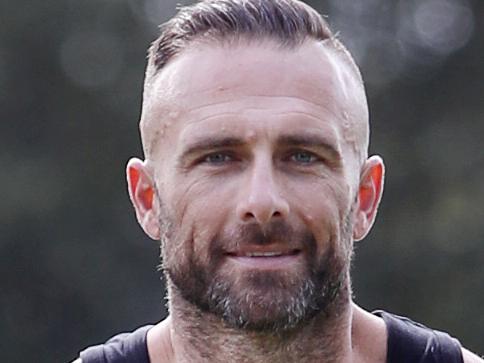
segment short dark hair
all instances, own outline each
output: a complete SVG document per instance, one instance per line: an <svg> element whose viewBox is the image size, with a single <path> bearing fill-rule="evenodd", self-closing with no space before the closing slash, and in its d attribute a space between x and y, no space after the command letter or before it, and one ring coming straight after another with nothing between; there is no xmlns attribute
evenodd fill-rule
<svg viewBox="0 0 484 363"><path fill-rule="evenodd" d="M352 69L357 82L363 87L363 83L360 72L351 55L331 31L327 23L319 13L308 5L298 0L202 0L192 5L181 7L176 15L161 26L161 34L152 44L149 51L144 87L144 99L148 98L156 75L168 62L194 42L202 40L217 42L229 42L241 40L252 42L269 40L274 41L277 45L291 49L303 44L307 39L313 39L319 42L323 42L341 55L341 59ZM148 121L142 116L145 112L145 101L143 107L140 127L144 152L147 156L152 148L151 143L145 140L142 124ZM368 126L365 126L364 134L368 136Z"/></svg>
<svg viewBox="0 0 484 363"><path fill-rule="evenodd" d="M175 16L161 26L161 35L152 44L149 50L147 76L152 76L165 66L170 60L184 49L194 40L204 38L220 40L228 40L242 38L250 40L257 39L267 39L274 40L282 46L294 47L310 38L320 41L331 40L334 47L347 53L346 49L336 40L327 23L318 12L303 2L296 0L203 0L192 5L180 8ZM353 62L348 52L349 59Z"/></svg>

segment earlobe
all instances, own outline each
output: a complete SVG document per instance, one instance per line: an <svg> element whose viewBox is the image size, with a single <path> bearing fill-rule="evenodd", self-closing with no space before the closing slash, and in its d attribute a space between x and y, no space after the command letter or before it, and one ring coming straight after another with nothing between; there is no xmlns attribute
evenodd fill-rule
<svg viewBox="0 0 484 363"><path fill-rule="evenodd" d="M384 167L383 160L378 156L371 156L365 163L363 167L358 193L357 209L355 215L355 222L353 230L353 239L356 241L363 239L369 232L374 222L383 191L384 177Z"/></svg>
<svg viewBox="0 0 484 363"><path fill-rule="evenodd" d="M158 240L160 236L158 214L158 206L155 200L154 185L149 171L146 165L146 163L136 158L129 159L126 170L129 196L135 209L138 222L148 236L156 240Z"/></svg>

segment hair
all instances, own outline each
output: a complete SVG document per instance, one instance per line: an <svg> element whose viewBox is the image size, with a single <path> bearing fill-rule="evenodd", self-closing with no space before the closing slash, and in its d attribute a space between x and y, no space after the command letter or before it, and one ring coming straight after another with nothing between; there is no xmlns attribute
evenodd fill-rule
<svg viewBox="0 0 484 363"><path fill-rule="evenodd" d="M174 58L195 42L204 41L208 43L222 44L227 43L231 44L240 40L248 42L255 42L272 41L275 45L288 49L295 49L309 39L322 42L337 53L342 61L346 63L355 76L355 80L363 87L363 82L359 69L348 51L332 32L323 17L313 8L299 0L202 0L194 4L180 8L177 14L168 21L160 26L161 34L151 45L148 52L148 64L146 70L144 89L144 99L149 98L151 87L157 74ZM142 114L140 126L143 147L145 155L149 154L153 146L149 140L145 140L143 129L144 119ZM365 136L366 142L366 151L369 137ZM364 130L364 134L368 135L368 130Z"/></svg>
<svg viewBox="0 0 484 363"><path fill-rule="evenodd" d="M338 41L321 15L315 10L303 2L296 0L203 0L189 6L181 7L176 15L161 26L161 34L152 44L149 50L146 77L147 81L164 67L168 62L195 40L205 39L222 41L242 39L247 40L272 40L284 47L296 47L309 38L319 41L327 41L337 50L343 53L345 58L356 72L358 78L361 82L361 75L351 56L344 46Z"/></svg>

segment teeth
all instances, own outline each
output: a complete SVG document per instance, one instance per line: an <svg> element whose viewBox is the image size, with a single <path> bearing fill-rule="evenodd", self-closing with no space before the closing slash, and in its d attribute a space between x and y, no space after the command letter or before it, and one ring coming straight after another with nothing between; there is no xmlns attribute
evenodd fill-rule
<svg viewBox="0 0 484 363"><path fill-rule="evenodd" d="M280 252L248 252L250 253L246 253L245 256L250 257L268 257L279 256L283 254Z"/></svg>

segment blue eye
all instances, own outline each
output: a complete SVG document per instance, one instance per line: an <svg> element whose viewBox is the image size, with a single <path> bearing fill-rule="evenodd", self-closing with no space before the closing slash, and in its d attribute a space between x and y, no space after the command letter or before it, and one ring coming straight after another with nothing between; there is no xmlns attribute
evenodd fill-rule
<svg viewBox="0 0 484 363"><path fill-rule="evenodd" d="M221 153L214 153L205 157L204 162L212 164L219 164L231 161L231 157L229 155Z"/></svg>
<svg viewBox="0 0 484 363"><path fill-rule="evenodd" d="M313 162L316 161L316 157L312 154L308 152L297 152L292 155L292 160L298 163L304 164L308 164Z"/></svg>

